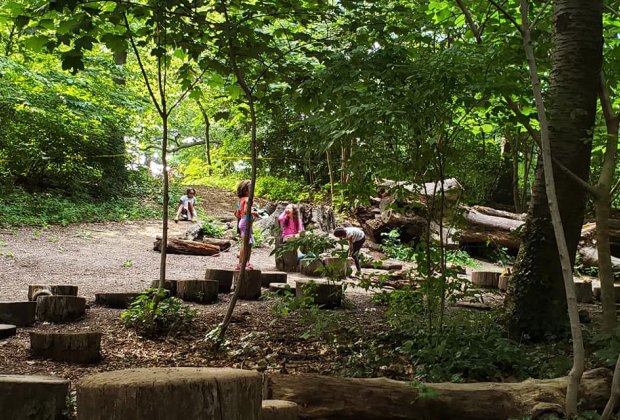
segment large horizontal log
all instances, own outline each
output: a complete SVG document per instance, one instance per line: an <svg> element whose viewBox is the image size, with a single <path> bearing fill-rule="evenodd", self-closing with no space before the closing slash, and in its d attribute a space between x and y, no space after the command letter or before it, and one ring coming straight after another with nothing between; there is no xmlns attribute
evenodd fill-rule
<svg viewBox="0 0 620 420"><path fill-rule="evenodd" d="M205 236L202 240L203 243L216 246L221 250L219 251L224 251L230 248L232 245L231 241L226 239L211 238L207 238Z"/></svg>
<svg viewBox="0 0 620 420"><path fill-rule="evenodd" d="M167 253L172 254L199 255L213 256L217 255L221 252L219 246L195 241L191 241L179 239L175 239L168 241L167 248ZM161 251L161 239L157 238L154 244L154 251Z"/></svg>
<svg viewBox="0 0 620 420"><path fill-rule="evenodd" d="M442 383L430 383L417 386L384 378L366 379L332 377L313 375L294 375L272 374L266 378L266 398L291 401L299 404L300 418L353 420L372 419L487 419L532 418L547 413L562 414L568 377L545 380L528 380L517 383L470 383L464 384ZM611 372L606 369L597 369L584 373L579 394L585 410L603 408L608 398L611 381Z"/></svg>
<svg viewBox="0 0 620 420"><path fill-rule="evenodd" d="M478 205L476 205L471 208L478 212L486 215L499 217L506 218L519 221L525 221L526 215L525 213L514 213L500 210L489 207Z"/></svg>
<svg viewBox="0 0 620 420"><path fill-rule="evenodd" d="M466 228L458 232L459 244L485 244L489 243L495 245L505 247L509 249L518 249L520 245L520 238L516 235L510 232L500 231L487 231Z"/></svg>
<svg viewBox="0 0 620 420"><path fill-rule="evenodd" d="M597 249L593 246L580 246L578 249L578 253L584 266L590 267L594 267L598 268L598 253ZM612 267L614 271L620 271L620 258L612 256L611 259Z"/></svg>
<svg viewBox="0 0 620 420"><path fill-rule="evenodd" d="M465 208L462 214L463 219L470 224L481 226L488 230L513 231L522 226L525 222L502 217L493 216L481 213L475 210Z"/></svg>

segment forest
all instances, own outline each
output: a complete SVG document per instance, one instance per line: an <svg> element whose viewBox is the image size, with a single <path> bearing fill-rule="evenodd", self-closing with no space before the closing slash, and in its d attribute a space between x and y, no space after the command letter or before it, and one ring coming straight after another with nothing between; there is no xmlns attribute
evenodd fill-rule
<svg viewBox="0 0 620 420"><path fill-rule="evenodd" d="M620 165L617 160L620 119L620 0L53 0L0 0L0 411L12 419L219 419L616 418L620 391Z"/></svg>

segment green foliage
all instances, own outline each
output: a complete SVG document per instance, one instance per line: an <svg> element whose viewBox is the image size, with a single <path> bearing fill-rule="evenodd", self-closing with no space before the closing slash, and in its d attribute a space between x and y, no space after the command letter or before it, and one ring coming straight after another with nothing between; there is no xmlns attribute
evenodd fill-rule
<svg viewBox="0 0 620 420"><path fill-rule="evenodd" d="M308 254L310 253L317 257L321 254L334 249L341 242L326 235L318 234L308 231L302 231L299 236L285 241L273 250L270 255L274 255L278 257L290 252L294 252L299 249Z"/></svg>
<svg viewBox="0 0 620 420"><path fill-rule="evenodd" d="M136 220L156 217L161 214L161 209L156 204L137 197L127 197L109 198L104 201L81 197L75 198L58 196L51 193L27 193L17 188L12 194L0 197L0 213L2 217L0 221L0 226L45 226L51 224L67 225L75 223Z"/></svg>
<svg viewBox="0 0 620 420"><path fill-rule="evenodd" d="M281 201L301 202L309 200L310 195L306 187L300 183L282 178L271 176L262 176L257 178L256 195L262 197L274 200Z"/></svg>
<svg viewBox="0 0 620 420"><path fill-rule="evenodd" d="M389 257L403 261L414 261L415 248L401 243L400 232L396 229L392 230L381 234L382 238L381 248L383 253Z"/></svg>
<svg viewBox="0 0 620 420"><path fill-rule="evenodd" d="M480 267L480 263L471 257L467 251L461 250L450 250L446 252L446 261L456 265L465 267L476 268Z"/></svg>
<svg viewBox="0 0 620 420"><path fill-rule="evenodd" d="M211 218L207 217L201 223L200 230L204 235L205 237L216 238L221 238L225 231L224 225L220 222Z"/></svg>
<svg viewBox="0 0 620 420"><path fill-rule="evenodd" d="M174 297L168 297L168 292L164 289L149 289L136 297L128 310L123 312L120 316L128 328L134 329L140 334L146 336L153 337L165 334L171 334L184 332L189 330L197 314L196 310L183 304L182 300Z"/></svg>

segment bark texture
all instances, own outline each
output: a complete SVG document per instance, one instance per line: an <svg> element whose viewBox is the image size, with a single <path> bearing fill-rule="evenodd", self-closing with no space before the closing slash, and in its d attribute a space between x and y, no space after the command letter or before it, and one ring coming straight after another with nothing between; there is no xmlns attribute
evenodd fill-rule
<svg viewBox="0 0 620 420"><path fill-rule="evenodd" d="M60 333L38 332L30 332L31 351L32 355L51 359L57 361L62 361L78 363L93 363L101 359L101 332Z"/></svg>
<svg viewBox="0 0 620 420"><path fill-rule="evenodd" d="M129 307L131 303L140 293L138 292L116 292L114 293L99 293L95 294L95 302L103 306L120 309L124 309Z"/></svg>
<svg viewBox="0 0 620 420"><path fill-rule="evenodd" d="M552 68L547 100L547 109L549 120L549 137L553 157L582 179L588 181L592 143L592 131L596 113L597 87L602 55L602 33L601 2L597 0L563 0L554 3ZM567 321L562 272L548 206L541 158L539 160L521 248L514 269L506 300L507 315L506 320L511 331L517 336L526 335L535 340L539 340L550 334L560 334L566 331ZM573 262L579 239L586 200L586 192L580 188L556 166L554 170L558 203L569 253Z"/></svg>
<svg viewBox="0 0 620 420"><path fill-rule="evenodd" d="M184 280L177 282L177 297L187 301L202 303L212 303L217 301L219 285L217 281L213 280Z"/></svg>
<svg viewBox="0 0 620 420"><path fill-rule="evenodd" d="M20 327L24 327L33 325L35 321L37 303L35 302L25 301L27 302L0 302L0 323L5 323L14 325Z"/></svg>
<svg viewBox="0 0 620 420"><path fill-rule="evenodd" d="M72 285L45 285L40 284L36 285L28 285L28 300L32 301L36 301L39 294L48 295L64 295L77 296L78 290L78 286Z"/></svg>
<svg viewBox="0 0 620 420"><path fill-rule="evenodd" d="M218 293L230 293L232 286L234 272L233 270L219 269L215 269L207 268L205 274L205 280L214 280L218 282Z"/></svg>
<svg viewBox="0 0 620 420"><path fill-rule="evenodd" d="M3 419L52 420L60 420L66 418L62 413L66 408L66 403L70 382L64 379L50 376L20 375L0 375L0 414Z"/></svg>
<svg viewBox="0 0 620 420"><path fill-rule="evenodd" d="M83 378L77 385L78 420L119 420L138 419L161 420L188 420L192 419L213 420L259 420L261 409L261 377L257 372L226 368L154 368L132 369L101 373Z"/></svg>
<svg viewBox="0 0 620 420"><path fill-rule="evenodd" d="M280 400L263 400L262 403L261 420L297 420L299 410L297 404L293 402Z"/></svg>
<svg viewBox="0 0 620 420"><path fill-rule="evenodd" d="M366 379L332 377L313 375L292 375L274 374L267 377L266 388L267 398L291 401L298 403L301 418L318 419L360 420L371 419L381 420L404 419L484 419L533 418L548 413L562 414L567 381L567 377L544 380L528 380L518 383L470 383L464 384L442 383L430 383L413 386L409 383L382 378ZM606 369L597 369L584 373L581 389L584 410L604 407L610 392L611 372ZM432 393L432 396L420 396L421 393Z"/></svg>
<svg viewBox="0 0 620 420"><path fill-rule="evenodd" d="M85 315L85 308L86 302L85 298L73 296L41 296L38 300L36 307L37 318L41 321L54 322L71 322Z"/></svg>

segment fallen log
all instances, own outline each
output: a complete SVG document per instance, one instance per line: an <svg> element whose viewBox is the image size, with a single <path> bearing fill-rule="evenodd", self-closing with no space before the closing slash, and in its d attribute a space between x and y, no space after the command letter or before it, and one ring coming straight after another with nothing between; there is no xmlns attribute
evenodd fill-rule
<svg viewBox="0 0 620 420"><path fill-rule="evenodd" d="M231 241L226 239L210 238L206 238L206 237L202 239L202 243L213 245L219 247L220 251L225 251L229 249L232 245Z"/></svg>
<svg viewBox="0 0 620 420"><path fill-rule="evenodd" d="M525 222L502 217L493 216L481 213L475 210L465 208L462 214L463 219L470 224L484 227L486 230L501 231L513 231L521 227Z"/></svg>
<svg viewBox="0 0 620 420"><path fill-rule="evenodd" d="M266 377L266 398L291 401L298 404L300 418L353 420L372 419L484 419L537 418L545 414L562 415L568 377L543 380L531 379L516 383L469 383L463 384L443 383L413 384L383 378L367 379L332 377L313 375L295 375L273 374ZM585 410L600 409L605 406L611 385L611 371L601 368L584 373L580 388L581 408Z"/></svg>
<svg viewBox="0 0 620 420"><path fill-rule="evenodd" d="M482 214L493 216L497 217L506 218L518 221L525 221L526 217L526 213L514 213L500 210L489 207L478 205L473 205L472 209Z"/></svg>
<svg viewBox="0 0 620 420"><path fill-rule="evenodd" d="M167 247L167 253L172 254L196 255L211 256L218 256L221 251L219 246L200 242L178 239L174 239L168 242ZM161 240L159 237L154 243L153 250L161 252Z"/></svg>
<svg viewBox="0 0 620 420"><path fill-rule="evenodd" d="M512 249L518 249L520 245L520 238L515 234L511 232L501 231L487 231L474 227L461 230L456 234L460 245L469 244L491 244Z"/></svg>

